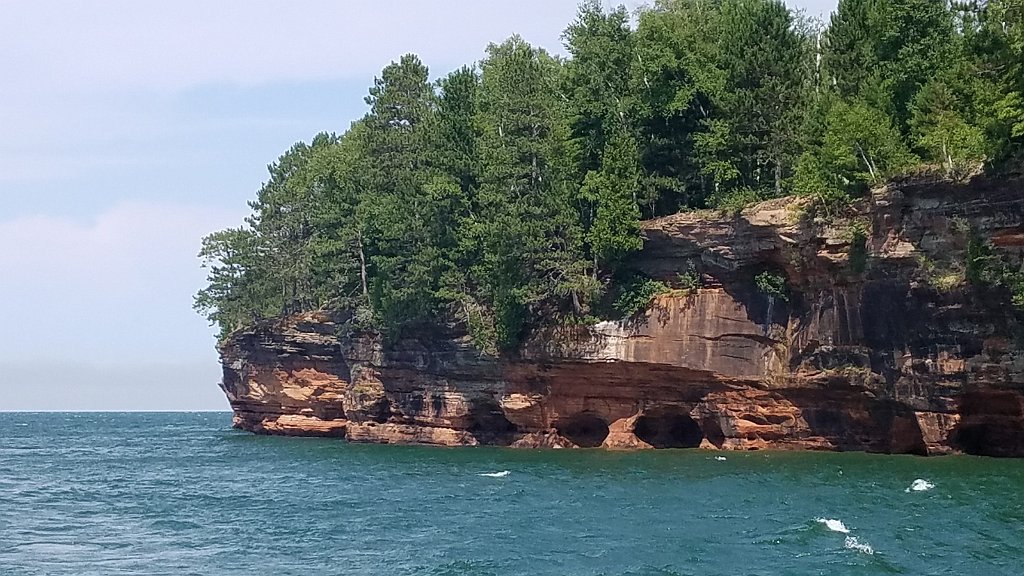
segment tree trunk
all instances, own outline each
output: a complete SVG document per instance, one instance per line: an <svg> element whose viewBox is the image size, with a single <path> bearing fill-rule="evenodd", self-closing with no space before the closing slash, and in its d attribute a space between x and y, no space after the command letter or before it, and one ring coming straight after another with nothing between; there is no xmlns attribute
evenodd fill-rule
<svg viewBox="0 0 1024 576"><path fill-rule="evenodd" d="M947 178L953 174L953 162L947 145L947 141L943 138L943 155L946 160L947 174Z"/></svg>
<svg viewBox="0 0 1024 576"><path fill-rule="evenodd" d="M774 171L775 190L775 194L778 198L782 196L782 167L781 160L777 158L775 162Z"/></svg>
<svg viewBox="0 0 1024 576"><path fill-rule="evenodd" d="M865 152L858 142L856 145L859 152L868 169L872 179L874 181L876 178L875 170L873 165L867 156Z"/></svg>
<svg viewBox="0 0 1024 576"><path fill-rule="evenodd" d="M369 299L367 281L367 266L362 237L361 232L357 237L360 265L360 277L363 296L366 300L367 304L369 304Z"/></svg>

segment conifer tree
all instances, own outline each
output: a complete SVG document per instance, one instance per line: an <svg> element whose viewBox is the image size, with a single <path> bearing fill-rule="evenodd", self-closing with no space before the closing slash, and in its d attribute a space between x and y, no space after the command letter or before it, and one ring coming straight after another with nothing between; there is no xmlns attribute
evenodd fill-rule
<svg viewBox="0 0 1024 576"><path fill-rule="evenodd" d="M579 221L571 202L573 191L565 155L568 136L568 121L563 99L556 90L561 64L545 52L534 48L517 36L499 45L491 45L482 64L482 81L476 125L479 132L480 160L480 188L478 196L478 216L474 222L473 238L482 245L482 259L473 268L474 280L481 288L483 298L493 313L495 339L499 347L515 346L529 325L545 315L565 310L567 299L575 310L583 306L586 274Z"/></svg>

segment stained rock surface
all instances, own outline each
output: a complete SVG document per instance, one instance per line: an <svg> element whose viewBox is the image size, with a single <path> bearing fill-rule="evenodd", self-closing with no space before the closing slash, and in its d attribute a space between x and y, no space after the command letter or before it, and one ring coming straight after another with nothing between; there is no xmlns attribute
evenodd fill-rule
<svg viewBox="0 0 1024 576"><path fill-rule="evenodd" d="M477 351L464 336L402 340L385 346L378 337L352 332L342 317L328 312L299 314L234 333L220 348L224 372L222 387L231 403L236 427L258 433L340 437L357 442L559 447L865 450L874 452L932 454L957 452L1024 457L1024 332L1005 292L966 281L967 248L972 241L986 243L997 257L1020 268L1024 242L1024 180L1019 175L959 184L935 180L898 182L878 190L842 216L815 217L806 200L780 199L757 204L734 216L711 213L683 213L644 223L645 247L633 263L638 272L673 283L686 270L698 271L703 287L660 295L640 317L583 328L548 330L534 335L515 356L496 358ZM786 277L786 295L771 298L756 288L755 277L765 271Z"/></svg>

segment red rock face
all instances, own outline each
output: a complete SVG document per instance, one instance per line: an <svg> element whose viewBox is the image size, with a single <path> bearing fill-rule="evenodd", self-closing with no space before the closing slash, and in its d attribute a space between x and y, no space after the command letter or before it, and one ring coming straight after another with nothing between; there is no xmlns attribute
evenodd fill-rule
<svg viewBox="0 0 1024 576"><path fill-rule="evenodd" d="M907 183L881 190L843 218L816 223L801 201L777 200L756 205L736 217L688 213L645 223L645 247L635 264L639 272L671 281L682 271L696 267L705 281L703 289L658 297L640 318L572 330L553 330L536 334L513 360L479 354L464 338L401 341L386 348L372 336L341 337L343 322L327 313L308 313L234 334L221 348L224 372L223 388L235 413L235 426L258 433L333 436L359 442L465 445L489 444L541 448L573 447L861 450L896 453L937 454L961 451L1000 456L1024 456L1024 354L1019 345L1022 325L1003 294L966 284L963 274L968 233L986 237L1005 259L1020 264L1022 244L1016 241L1024 221L1024 187L1019 179L971 182L970 196L950 183ZM755 290L754 275L767 270L787 276L789 301L773 300ZM866 230L864 246L851 246L855 229Z"/></svg>

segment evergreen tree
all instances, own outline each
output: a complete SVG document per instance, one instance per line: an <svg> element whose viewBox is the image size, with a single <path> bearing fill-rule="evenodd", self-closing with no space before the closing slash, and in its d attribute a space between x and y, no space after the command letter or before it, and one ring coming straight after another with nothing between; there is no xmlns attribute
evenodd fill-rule
<svg viewBox="0 0 1024 576"><path fill-rule="evenodd" d="M207 278L208 285L197 293L194 299L194 309L205 316L210 322L219 326L222 338L232 331L264 318L280 313L276 291L267 290L265 279L259 266L261 253L258 247L256 235L249 228L225 229L204 237L199 255L205 268L210 269Z"/></svg>
<svg viewBox="0 0 1024 576"><path fill-rule="evenodd" d="M279 314L318 307L312 282L312 270L314 266L314 254L311 243L314 231L311 221L315 218L323 188L322 174L315 159L338 142L334 135L318 134L310 144L297 143L274 163L269 166L270 178L261 188L256 199L249 203L254 212L247 222L257 236L263 259L260 265L267 288L276 292L280 307Z"/></svg>
<svg viewBox="0 0 1024 576"><path fill-rule="evenodd" d="M393 338L400 337L406 328L438 326L445 317L445 303L442 297L441 281L452 269L451 249L455 241L454 223L462 196L458 185L439 180L429 164L431 140L429 130L435 127L437 100L426 66L414 55L407 55L385 68L366 99L371 110L364 120L360 208L365 211L366 241L370 272L369 289L373 312L380 326Z"/></svg>
<svg viewBox="0 0 1024 576"><path fill-rule="evenodd" d="M840 0L825 37L826 47L823 57L826 69L840 96L847 99L857 97L867 100L870 105L891 115L902 133L909 129L910 103L922 85L936 74L951 57L950 50L955 44L952 15L944 0Z"/></svg>
<svg viewBox="0 0 1024 576"><path fill-rule="evenodd" d="M636 106L630 84L629 72L634 58L633 33L629 26L629 15L622 6L606 14L598 0L588 0L581 5L577 19L566 30L563 36L572 59L565 64L565 84L570 103L572 129L579 148L581 173L599 168L607 141L617 125L628 131L632 130Z"/></svg>
<svg viewBox="0 0 1024 576"><path fill-rule="evenodd" d="M513 349L533 328L587 316L607 288L633 312L666 286L654 280L629 278L627 262L641 246L640 219L709 205L732 210L764 197L792 191L820 199L828 216L833 208L917 164L940 166L952 178L1019 161L1024 151L1024 13L1018 0L842 0L824 33L776 0L658 0L633 20L622 7L606 12L596 0L586 0L564 36L571 59L561 61L515 37L490 48L478 68L464 67L434 82L419 58L410 54L384 68L367 95L368 113L341 137L325 133L294 145L269 167L269 179L258 191L245 226L206 236L199 254L209 271L208 285L195 296L195 308L221 327L221 334L276 315L318 308L350 310L359 326L395 338L435 329L467 328L484 350Z"/></svg>
<svg viewBox="0 0 1024 576"><path fill-rule="evenodd" d="M839 95L845 99L860 95L865 86L873 79L879 68L878 31L879 24L876 5L879 0L840 0L836 10L831 16L829 26L824 36L825 49L822 54L822 63L829 81Z"/></svg>
<svg viewBox="0 0 1024 576"><path fill-rule="evenodd" d="M635 35L635 53L630 78L636 99L639 151L642 169L640 204L648 217L674 212L684 207L704 207L708 197L720 186L733 182L740 175L726 145L731 139L731 123L721 115L719 102L725 89L725 74L720 65L718 36L723 33L719 0L664 0L656 3L655 8L641 13Z"/></svg>
<svg viewBox="0 0 1024 576"><path fill-rule="evenodd" d="M313 169L320 175L320 192L316 197L317 208L313 213L311 247L313 255L313 279L317 301L342 309L359 309L365 317L369 312L369 305L366 236L368 230L367 211L360 203L361 194L359 185L363 166L364 124L356 122L336 145L326 149L315 157Z"/></svg>
<svg viewBox="0 0 1024 576"><path fill-rule="evenodd" d="M809 40L798 34L789 11L779 0L727 0L723 5L723 28L726 32L719 38L722 67L725 71L725 89L721 98L732 129L731 154L737 161L742 185L755 189L771 189L775 195L783 194L783 182L790 174L797 155L797 137L808 99L810 83L806 73L806 62L811 56Z"/></svg>
<svg viewBox="0 0 1024 576"><path fill-rule="evenodd" d="M594 273L599 270L611 274L629 255L643 247L640 235L640 213L636 200L640 177L635 141L630 134L621 129L611 136L602 155L600 169L588 173L583 185L583 194L594 199L597 207L596 217L588 235L588 239L594 259Z"/></svg>
<svg viewBox="0 0 1024 576"><path fill-rule="evenodd" d="M571 204L573 192L565 154L568 137L568 121L563 99L555 90L562 65L545 52L534 48L517 36L499 45L491 45L482 64L482 82L476 122L480 149L480 188L472 238L482 247L482 257L471 272L489 309L493 312L494 336L498 347L511 347L521 339L529 325L544 317L581 309L586 275L582 251L579 220ZM573 304L570 310L565 309L566 298Z"/></svg>
<svg viewBox="0 0 1024 576"><path fill-rule="evenodd" d="M629 76L634 51L633 34L629 27L629 15L622 6L606 14L596 0L582 4L577 20L569 26L564 36L572 58L565 66L565 83L568 91L573 133L579 154L579 172L584 175L579 195L580 216L592 256L592 273L596 276L599 271L609 274L631 252L640 249L638 198L641 194L639 159L635 124L636 104Z"/></svg>

